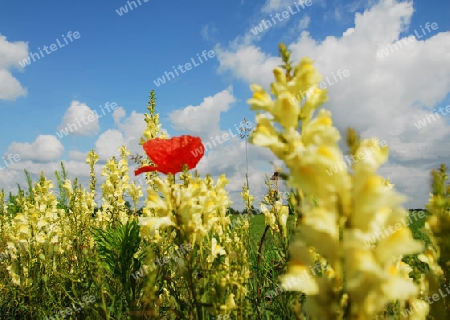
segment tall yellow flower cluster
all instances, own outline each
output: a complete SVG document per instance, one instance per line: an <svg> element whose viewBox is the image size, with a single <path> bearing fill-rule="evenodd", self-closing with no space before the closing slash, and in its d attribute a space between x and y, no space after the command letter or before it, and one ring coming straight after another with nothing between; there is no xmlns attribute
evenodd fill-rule
<svg viewBox="0 0 450 320"><path fill-rule="evenodd" d="M250 191L247 185L245 183L243 187L242 186L243 191L240 194L246 205L246 209L249 210L251 210L252 205L254 201L254 197L250 194Z"/></svg>
<svg viewBox="0 0 450 320"><path fill-rule="evenodd" d="M377 174L377 168L387 160L388 149L379 145L378 139L355 140L349 146L353 155L359 159L353 166L353 174L342 169L329 176L326 170L344 163L344 156L338 144L340 137L338 130L333 126L330 111L320 110L314 118L313 113L327 100L326 91L317 87L322 78L309 58L303 58L291 75L280 68L274 69L275 81L271 86L271 92L274 98L260 86L252 84L253 96L249 101L252 110L263 111L256 115L257 128L249 138L253 144L269 148L289 169L288 185L314 197L315 203L307 200L299 202L296 209L303 215L299 221L299 236L291 246L291 260L288 267L288 273L282 277L283 287L288 290L303 291L308 295L304 308L306 313L319 319L333 319L359 316L358 319L369 319L384 309L387 303L397 300L414 299L419 292L415 284L402 273L398 265L403 255L422 251L422 245L414 240L409 228L391 229L409 215L400 205L405 199L394 190L385 186L385 180ZM315 262L315 252L326 259L334 277L311 277L310 267ZM383 232L384 236L372 246L367 246L364 241ZM291 280L302 275L308 275L309 279L293 286ZM304 100L299 99L299 93L310 90L310 95Z"/></svg>
<svg viewBox="0 0 450 320"><path fill-rule="evenodd" d="M153 180L157 187L158 191L148 188L148 196L143 211L144 217L140 218L140 224L145 226L144 230L148 231L153 236L155 231L161 226L168 225L176 226L186 237L187 241L192 244L197 242L201 243L208 232L213 231L221 238L224 228L230 224L230 220L226 213L231 202L224 187L228 181L226 179L224 175L220 176L216 185L213 185L213 181L209 175L204 180L198 177L194 177L190 174L184 174L181 176L183 183L175 183L172 175L165 179L158 177Z"/></svg>
<svg viewBox="0 0 450 320"><path fill-rule="evenodd" d="M430 294L438 293L441 288L450 286L450 241L448 236L450 231L450 185L448 182L448 176L445 164L441 164L440 168L432 170L431 176L432 178L431 191L429 201L426 207L430 214L425 225L425 231L431 239L431 243L424 254L420 255L419 259L428 264L431 274L426 274L427 282ZM432 314L442 312L437 304L433 304L432 309ZM448 310L450 303L448 298L444 298L447 295L443 296L445 306Z"/></svg>
<svg viewBox="0 0 450 320"><path fill-rule="evenodd" d="M283 237L287 238L287 221L289 213L289 207L282 204L283 198L279 191L274 189L267 176L266 183L268 187L268 193L264 196L264 200L260 204L260 208L265 217L265 222L266 226L270 226L272 232L276 232L280 233Z"/></svg>
<svg viewBox="0 0 450 320"><path fill-rule="evenodd" d="M57 209L58 201L52 192L53 186L52 182L41 175L39 183L36 183L32 191L32 197L20 197L18 201L22 209L14 218L8 221L4 227L7 241L7 252L11 257L11 264L7 268L11 277L12 282L24 290L28 287L32 286L34 282L32 268L40 264L45 271L44 264L48 267L47 274L52 272L52 267L49 258L52 259L56 255L61 255L72 248L72 240L65 237L67 235L64 224L61 220L66 221L64 209Z"/></svg>
<svg viewBox="0 0 450 320"><path fill-rule="evenodd" d="M167 137L165 133L161 131L161 125L159 119L159 113L156 112L156 95L154 90L151 90L149 100L147 104L147 108L148 112L144 114L144 120L146 124L146 127L140 140L139 144L143 146L146 142L155 138L159 138L166 139ZM152 163L151 160L146 157L144 157L137 155L130 158L137 162L140 166L149 165ZM156 190L156 186L153 181L153 178L157 177L159 173L155 172L149 172L145 173L147 184L151 186Z"/></svg>
<svg viewBox="0 0 450 320"><path fill-rule="evenodd" d="M180 175L180 183L176 183L174 175L169 175L165 180L159 177L153 178L157 191L150 187L143 211L143 217L139 217L139 223L142 227L141 232L145 240L160 247L164 247L171 244L179 247L182 243L189 243L194 249L185 257L186 261L180 261L181 274L188 282L194 301L198 302L200 292L205 292L202 301L213 301L218 304L213 304L213 314L228 314L236 309L236 299L242 300L247 292L244 286L249 276L247 257L247 250L239 232L232 229L228 209L231 204L228 194L224 187L228 182L225 175L221 175L216 182L208 175L203 179L196 175L185 172ZM195 284L191 274L201 272L208 281ZM166 293L166 300L170 298Z"/></svg>
<svg viewBox="0 0 450 320"><path fill-rule="evenodd" d="M108 223L112 221L120 221L123 225L127 222L129 217L125 203L124 197L130 189L130 184L129 171L127 157L130 154L124 146L119 149L122 158L118 161L114 158L108 160L102 170L102 174L105 178L105 183L102 184L102 208L98 214L98 222L103 228ZM133 198L136 199L137 194L139 194L140 187L132 186Z"/></svg>
<svg viewBox="0 0 450 320"><path fill-rule="evenodd" d="M76 177L72 183L68 178L64 183L63 188L65 192L67 202L64 209L62 209L63 215L61 215L57 224L60 225L63 231L63 236L61 243L67 244L67 250L64 256L59 257L58 264L61 268L63 266L70 273L77 277L77 281L84 282L89 280L89 275L84 273L83 267L87 267L84 263L84 259L92 258L94 256L95 248L94 240L89 232L90 227L94 225L93 213L97 205L94 197L95 191L89 191L78 184ZM61 276L57 270L54 275L56 278ZM56 266L56 260L52 263Z"/></svg>
<svg viewBox="0 0 450 320"><path fill-rule="evenodd" d="M162 138L166 138L166 135L162 132L160 132L161 126L159 119L159 114L155 112L156 102L156 96L153 90L150 93L150 98L146 109L150 112L144 114L144 120L146 123L146 128L143 133L143 136L140 141L140 145L142 145L147 141L158 137Z"/></svg>

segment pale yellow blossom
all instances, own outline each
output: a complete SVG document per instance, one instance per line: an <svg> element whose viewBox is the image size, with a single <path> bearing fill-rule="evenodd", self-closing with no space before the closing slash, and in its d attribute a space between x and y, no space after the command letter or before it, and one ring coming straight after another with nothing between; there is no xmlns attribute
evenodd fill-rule
<svg viewBox="0 0 450 320"><path fill-rule="evenodd" d="M218 244L216 238L212 238L211 248L211 252L207 259L207 260L209 263L213 263L216 258L220 255L226 255L226 252L223 247Z"/></svg>

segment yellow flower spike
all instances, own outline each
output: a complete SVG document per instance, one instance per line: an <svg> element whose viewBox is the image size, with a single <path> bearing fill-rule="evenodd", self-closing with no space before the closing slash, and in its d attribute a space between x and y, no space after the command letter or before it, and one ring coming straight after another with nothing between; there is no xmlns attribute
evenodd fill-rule
<svg viewBox="0 0 450 320"><path fill-rule="evenodd" d="M320 146L317 151L319 154L327 158L331 161L335 161L336 160L334 155L331 151L329 147L325 146Z"/></svg>
<svg viewBox="0 0 450 320"><path fill-rule="evenodd" d="M301 76L302 73L305 73L311 71L313 68L313 61L308 57L303 57L299 64L295 67L295 76L297 77Z"/></svg>
<svg viewBox="0 0 450 320"><path fill-rule="evenodd" d="M258 100L264 100L265 96L263 93L259 92L255 92L253 95L253 99Z"/></svg>
<svg viewBox="0 0 450 320"><path fill-rule="evenodd" d="M155 231L163 227L173 226L175 225L173 221L168 217L160 217L162 218L154 217L139 217L139 222L138 224L143 227L144 227L144 230L149 230L150 234L154 234Z"/></svg>
<svg viewBox="0 0 450 320"><path fill-rule="evenodd" d="M252 85L250 86L253 92L253 97L247 101L251 106L252 111L253 110L258 110L269 111L273 109L274 102L271 98L269 94L261 87L257 85Z"/></svg>
<svg viewBox="0 0 450 320"><path fill-rule="evenodd" d="M162 193L164 196L168 196L170 193L170 183L168 180L164 180L159 177L156 177L152 180L158 191Z"/></svg>
<svg viewBox="0 0 450 320"><path fill-rule="evenodd" d="M327 278L335 278L336 274L335 276L335 271L330 267L329 266L326 270L326 274Z"/></svg>
<svg viewBox="0 0 450 320"><path fill-rule="evenodd" d="M401 228L388 236L380 240L377 245L375 249L375 253L378 261L382 261L385 263L387 263L395 257L401 256L406 254L417 253L421 252L423 249L423 244L419 241L413 239L412 234L409 228Z"/></svg>
<svg viewBox="0 0 450 320"><path fill-rule="evenodd" d="M282 228L283 236L285 237L289 236L287 234L287 221L289 214L289 207L287 206L283 206L279 209L278 214L278 221Z"/></svg>
<svg viewBox="0 0 450 320"><path fill-rule="evenodd" d="M219 190L225 187L229 182L226 177L225 174L221 174L223 175L219 176L216 187L217 190Z"/></svg>
<svg viewBox="0 0 450 320"><path fill-rule="evenodd" d="M306 56L301 61L296 67L294 73L295 73L294 80L296 84L296 90L299 92L305 92L315 85L319 83L322 78L320 74L318 74L315 68L312 63L314 62Z"/></svg>
<svg viewBox="0 0 450 320"><path fill-rule="evenodd" d="M280 95L275 103L273 113L276 121L279 122L287 131L291 128L297 128L298 124L298 118L300 111L300 107L298 102L293 96L286 92L286 93Z"/></svg>
<svg viewBox="0 0 450 320"><path fill-rule="evenodd" d="M275 226L276 219L275 216L271 210L267 210L269 209L262 203L260 203L260 209L263 214L264 214L265 218L265 224L266 226L270 226L273 229Z"/></svg>
<svg viewBox="0 0 450 320"><path fill-rule="evenodd" d="M397 275L398 271L397 270L397 266L395 265L391 265L388 269L389 274L393 276Z"/></svg>
<svg viewBox="0 0 450 320"><path fill-rule="evenodd" d="M262 115L257 115L257 126L255 130L251 134L249 140L252 143L256 145L268 147L278 156L281 157L284 155L285 149L285 145L281 141L273 126L270 121L266 116Z"/></svg>
<svg viewBox="0 0 450 320"><path fill-rule="evenodd" d="M159 194L155 191L153 189L149 188L147 197L148 201L147 203L150 207L154 208L158 207L159 208L163 208L163 209L167 208L166 202L162 199L161 198Z"/></svg>
<svg viewBox="0 0 450 320"><path fill-rule="evenodd" d="M286 75L283 69L282 69L278 67L273 70L276 82L280 83L281 84L286 84Z"/></svg>
<svg viewBox="0 0 450 320"><path fill-rule="evenodd" d="M311 166L305 165L307 166L303 166L299 168L299 172L305 174L307 176L314 177L316 173L316 172Z"/></svg>
<svg viewBox="0 0 450 320"><path fill-rule="evenodd" d="M333 122L331 118L329 117L320 117L319 119L318 117L317 123L321 125L328 126L332 126Z"/></svg>
<svg viewBox="0 0 450 320"><path fill-rule="evenodd" d="M320 89L318 85L322 78L315 68L311 59L304 57L295 68L293 77L286 82L281 69L274 69L275 82L270 85L275 101L261 103L266 96L254 95L252 109L268 111L272 117L257 114L257 127L249 140L254 144L269 148L279 159L284 161L289 173L288 185L308 195L296 205L302 214L299 225L299 239L290 246L292 260L289 264L287 273L282 277L284 286L290 290L310 291L311 302L307 307L310 316L318 318L333 313L326 306L339 306L339 301L330 296L326 278L318 285L313 277L308 284L290 286L285 282L306 271L308 263L300 243L306 247L314 246L316 251L336 270L336 283L342 284L344 269L347 277L346 294L351 302L353 311L347 316L372 319L389 301L411 299L417 292L414 283L405 277L408 267L397 263L400 256L422 250L420 244L414 240L407 227L391 234L383 233L384 238L376 240L370 247L364 241L392 224L399 223L405 215L401 203L404 199L393 190L393 186L385 179L375 174L379 167L387 160L388 148L375 139L359 140L351 151L357 161L353 165L353 172L349 175L339 143L340 137L338 130L334 127L330 111L320 110L314 119L314 112L328 99L326 90ZM269 225L273 223L272 213L281 220L280 207L275 209L261 208ZM440 199L435 196L429 201L436 207ZM299 118L301 122L301 130L296 130ZM253 92L266 93L258 89ZM285 130L279 130L279 124ZM313 204L311 198L317 199ZM297 105L300 110L297 114Z"/></svg>
<svg viewBox="0 0 450 320"><path fill-rule="evenodd" d="M213 237L212 239L211 246L211 253L208 257L207 260L209 263L213 263L215 259L216 259L218 255L226 255L226 252L223 247L218 244L217 243L217 239Z"/></svg>
<svg viewBox="0 0 450 320"><path fill-rule="evenodd" d="M305 102L301 108L300 117L303 121L302 128L306 128L306 127L311 119L314 112L317 109L324 103L328 101L327 90L323 90L319 88L314 87L309 89L307 93ZM320 110L323 111L325 110Z"/></svg>
<svg viewBox="0 0 450 320"><path fill-rule="evenodd" d="M378 176L369 176L365 182L361 189L358 193L361 197L360 202L359 199L357 203L361 206L366 206L369 204L369 200L370 198L371 202L376 202L376 201L375 197L381 193L386 193L386 190L384 188L384 182L382 177ZM365 200L366 202L362 201ZM385 210L387 209L382 209Z"/></svg>
<svg viewBox="0 0 450 320"><path fill-rule="evenodd" d="M225 306L227 309L228 310L232 310L236 309L237 306L235 301L234 298L234 294L232 293L230 294L229 294L226 300Z"/></svg>
<svg viewBox="0 0 450 320"><path fill-rule="evenodd" d="M354 167L355 171L375 173L379 166L386 162L388 158L389 150L387 145L381 147L381 142L376 139L366 139L361 141L360 145L357 149L355 153L359 160L354 163Z"/></svg>
<svg viewBox="0 0 450 320"><path fill-rule="evenodd" d="M318 285L315 281L310 272L310 268L303 264L297 260L292 260L288 265L288 273L283 275L280 277L281 283L282 288L286 290L293 291L300 291L305 293L309 295L314 295L318 293L319 289Z"/></svg>
<svg viewBox="0 0 450 320"><path fill-rule="evenodd" d="M384 180L384 185L385 189L390 190L392 190L394 188L395 184L391 184L389 180L387 179Z"/></svg>

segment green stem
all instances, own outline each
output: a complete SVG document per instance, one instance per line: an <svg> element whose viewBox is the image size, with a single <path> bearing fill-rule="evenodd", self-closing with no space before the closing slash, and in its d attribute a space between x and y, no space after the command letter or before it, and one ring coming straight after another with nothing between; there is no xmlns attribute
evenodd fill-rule
<svg viewBox="0 0 450 320"><path fill-rule="evenodd" d="M195 287L193 282L192 273L193 269L192 271L191 259L189 259L189 265L187 277L188 279L188 285L191 292L193 298L198 320L202 320L203 318L202 313L202 309L197 299L197 296L195 291Z"/></svg>
<svg viewBox="0 0 450 320"><path fill-rule="evenodd" d="M261 254L263 245L267 232L268 231L270 226L268 225L267 225L261 238L258 250L257 265L257 270L259 270L261 258ZM257 288L257 304L260 305L261 301L261 288L259 283L258 281ZM258 317L258 319L261 319L261 315L259 311L259 309L257 309Z"/></svg>

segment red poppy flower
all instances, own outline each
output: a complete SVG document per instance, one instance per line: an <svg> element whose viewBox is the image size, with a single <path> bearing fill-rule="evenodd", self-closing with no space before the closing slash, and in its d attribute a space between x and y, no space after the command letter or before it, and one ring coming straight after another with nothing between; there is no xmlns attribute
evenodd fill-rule
<svg viewBox="0 0 450 320"><path fill-rule="evenodd" d="M182 172L185 164L191 169L195 168L202 157L204 153L204 147L200 138L187 135L182 135L182 136L169 139L156 138L148 141L143 145L143 147L148 156L156 166L151 165L142 167L136 170L135 171L135 175L145 172L157 171L165 174Z"/></svg>

